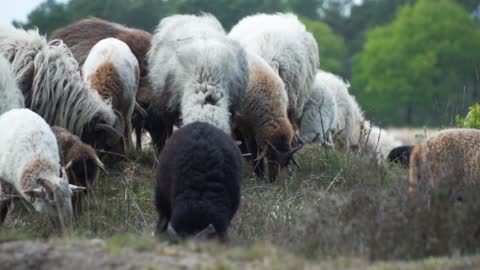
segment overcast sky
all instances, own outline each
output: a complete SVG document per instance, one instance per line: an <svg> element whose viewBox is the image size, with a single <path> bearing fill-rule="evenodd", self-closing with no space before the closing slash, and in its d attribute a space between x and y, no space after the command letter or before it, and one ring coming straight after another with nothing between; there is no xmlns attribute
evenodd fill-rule
<svg viewBox="0 0 480 270"><path fill-rule="evenodd" d="M1 4L0 13L0 24L5 24L10 23L14 20L26 21L27 15L36 7L45 0L0 0ZM66 2L66 0L56 1L59 2Z"/></svg>

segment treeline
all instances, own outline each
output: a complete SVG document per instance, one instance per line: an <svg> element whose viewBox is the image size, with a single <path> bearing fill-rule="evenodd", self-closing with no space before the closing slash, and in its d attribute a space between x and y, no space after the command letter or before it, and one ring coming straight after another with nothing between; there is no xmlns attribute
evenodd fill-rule
<svg viewBox="0 0 480 270"><path fill-rule="evenodd" d="M343 76L352 83L352 90L370 119L385 125L452 125L457 114L465 114L468 106L480 97L480 25L478 21L480 6L479 0L363 0L361 4L353 0L72 0L66 3L47 0L28 15L28 22L13 22L25 28L37 27L45 34L70 23L89 16L95 16L152 32L161 18L176 13L193 13L206 12L214 14L223 24L227 30L244 16L260 12L293 12L301 16L308 29L314 34L319 45L321 68Z"/></svg>

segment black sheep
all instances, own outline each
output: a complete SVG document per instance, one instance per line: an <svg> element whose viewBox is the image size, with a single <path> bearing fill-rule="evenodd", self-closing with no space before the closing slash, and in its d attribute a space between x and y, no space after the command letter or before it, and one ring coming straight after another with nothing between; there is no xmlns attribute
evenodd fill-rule
<svg viewBox="0 0 480 270"><path fill-rule="evenodd" d="M243 167L242 157L238 148L234 141L221 130L206 123L196 122L185 126L176 131L168 141L160 155L155 196L155 202L159 217L157 228L157 234L163 232L168 228L168 234L171 238L176 239L191 236L202 238L209 238L215 235L223 238L231 221L239 206L240 200L240 182L242 177Z"/></svg>
<svg viewBox="0 0 480 270"><path fill-rule="evenodd" d="M412 145L403 145L405 146L400 146L395 148L391 150L388 156L388 158L389 162L394 163L400 164L402 167L407 168L409 167L410 157L412 151L414 146Z"/></svg>

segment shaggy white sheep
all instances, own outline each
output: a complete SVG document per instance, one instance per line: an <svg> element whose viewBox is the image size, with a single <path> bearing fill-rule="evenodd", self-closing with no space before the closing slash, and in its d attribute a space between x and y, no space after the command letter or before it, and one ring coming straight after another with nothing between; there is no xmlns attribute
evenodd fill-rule
<svg viewBox="0 0 480 270"><path fill-rule="evenodd" d="M337 115L337 105L335 97L335 93L333 89L329 87L328 80L324 80L324 72L318 71L314 83L312 87L312 91L305 105L300 127L300 136L304 141L322 144L334 148L332 134Z"/></svg>
<svg viewBox="0 0 480 270"><path fill-rule="evenodd" d="M135 98L137 91L139 79L139 65L138 61L126 43L115 38L107 38L98 42L91 50L82 68L83 78L89 81L94 89L97 90L104 100L111 100L113 108L119 111L122 115L125 121L124 141L127 149L132 150L133 146L132 135L132 125L131 120L135 104Z"/></svg>
<svg viewBox="0 0 480 270"><path fill-rule="evenodd" d="M97 92L92 90L88 84L81 76L79 67L70 50L59 40L47 43L46 39L35 30L27 31L10 27L0 27L0 52L11 64L16 77L17 83L25 98L25 106L31 109L40 115L51 125L60 126L81 137L83 141L99 148L113 147L121 138L123 131L123 119L112 110L111 106L106 105Z"/></svg>
<svg viewBox="0 0 480 270"><path fill-rule="evenodd" d="M288 113L293 125L297 127L302 115L304 106L311 92L311 89L319 64L318 46L312 34L306 31L305 27L294 14L275 14L271 15L263 14L258 14L244 18L234 26L230 32L229 36L238 41L247 49L258 54L266 60L279 74L285 84L289 100Z"/></svg>
<svg viewBox="0 0 480 270"><path fill-rule="evenodd" d="M176 112L177 117L182 119L182 125L198 121L203 121L211 124L230 134L230 113L236 110L247 86L248 80L248 65L244 51L238 43L227 38L222 26L213 16L206 14L201 16L183 15L176 15L162 19L156 30L148 56L150 71L149 75L155 96L160 96L165 104L160 106L164 111L159 113ZM175 120L166 125L170 134Z"/></svg>
<svg viewBox="0 0 480 270"><path fill-rule="evenodd" d="M333 138L335 146L347 149L358 149L362 134L365 120L363 114L353 96L350 95L348 91L349 85L341 78L331 73L319 70L316 79L319 80L324 89L329 89L334 95L337 107L335 121L333 125Z"/></svg>
<svg viewBox="0 0 480 270"><path fill-rule="evenodd" d="M61 228L71 225L73 216L71 200L72 192L81 188L69 184L65 171L60 175L61 169L59 151L56 138L49 126L40 116L28 109L13 109L0 116L0 160L0 179L14 187L14 190L26 200L31 203L38 212L46 212L55 224ZM10 204L8 200L2 202L0 209L5 210L4 204ZM3 218L6 213L2 213Z"/></svg>
<svg viewBox="0 0 480 270"><path fill-rule="evenodd" d="M14 74L10 64L4 57L0 55L0 115L10 110L24 107L24 100L22 92L17 87Z"/></svg>

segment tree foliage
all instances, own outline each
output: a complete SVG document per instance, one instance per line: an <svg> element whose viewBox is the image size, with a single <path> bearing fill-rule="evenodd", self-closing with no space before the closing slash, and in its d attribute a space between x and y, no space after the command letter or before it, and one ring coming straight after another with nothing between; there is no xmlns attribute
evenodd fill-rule
<svg viewBox="0 0 480 270"><path fill-rule="evenodd" d="M480 64L480 30L475 22L462 7L450 0L419 0L415 5L402 7L394 21L386 26L377 27L368 32L366 42L362 51L355 58L352 78L354 87L360 91L360 99L366 110L377 112L373 115L378 120L390 123L400 123L404 121L409 124L422 124L426 123L437 124L445 123L446 117L453 118L457 110L461 110L465 95L476 96L477 89L473 89L475 76Z"/></svg>
<svg viewBox="0 0 480 270"><path fill-rule="evenodd" d="M341 74L344 69L344 63L347 53L346 45L342 37L335 34L327 24L321 22L308 19L302 17L302 21L306 26L307 30L311 32L314 36L316 40L319 47L320 63L320 67L325 70L330 71L337 74Z"/></svg>

